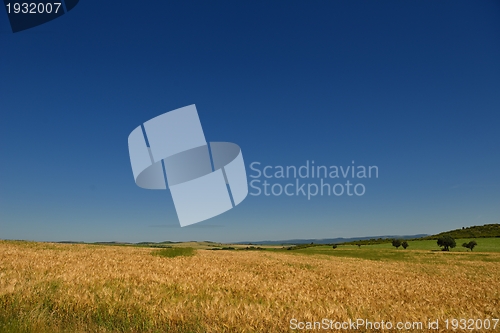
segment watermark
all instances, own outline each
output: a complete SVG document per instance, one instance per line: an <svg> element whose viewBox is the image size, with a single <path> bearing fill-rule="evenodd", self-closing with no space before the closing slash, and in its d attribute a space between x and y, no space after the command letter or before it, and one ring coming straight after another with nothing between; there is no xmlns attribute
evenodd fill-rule
<svg viewBox="0 0 500 333"><path fill-rule="evenodd" d="M478 319L452 318L443 320L409 321L376 321L360 318L352 320L341 321L324 318L318 321L300 321L296 318L292 318L289 323L289 328L292 330L361 330L365 331L368 330L425 330L425 331L442 329L458 331L485 330L496 330L499 326L499 319L495 318Z"/></svg>
<svg viewBox="0 0 500 333"><path fill-rule="evenodd" d="M207 144L195 105L191 105L168 112L149 120L142 125L134 129L129 136L128 143L131 165L135 181L138 186L147 189L166 189L168 184L181 226L197 223L221 214L242 202L248 194L247 178L242 153L238 145L227 142L211 142Z"/></svg>
<svg viewBox="0 0 500 333"><path fill-rule="evenodd" d="M359 318L354 320L340 321L324 318L319 321L300 321L294 318L290 319L290 329L295 330L391 330L395 329L400 330L423 330L424 326L424 323L419 321L413 322L397 322L393 323L392 321L374 321Z"/></svg>
<svg viewBox="0 0 500 333"><path fill-rule="evenodd" d="M11 27L14 33L35 27L36 26L46 23L59 17L70 11L78 4L79 0L58 0L54 1L50 0L23 1L13 0L4 0L4 4Z"/></svg>
<svg viewBox="0 0 500 333"><path fill-rule="evenodd" d="M242 154L238 145L227 142L213 142L207 143L195 105L190 105L158 116L135 128L128 137L128 145L131 164L135 182L140 187L147 189L170 189L180 225L185 226L203 221L221 214L242 202L249 193L253 196L302 196L309 200L317 196L338 196L361 197L367 193L366 180L379 178L379 168L375 165L359 165L352 161L350 165L321 165L312 160L306 160L304 164L283 166L264 165L260 162L252 162L249 167L251 171L248 180Z"/></svg>
<svg viewBox="0 0 500 333"><path fill-rule="evenodd" d="M279 165L275 166L268 165L263 166L261 162L252 162L250 165L251 172L249 176L250 195L255 196L265 195L266 196L304 196L310 201L312 197L319 196L363 196L366 192L366 186L363 181L367 179L375 178L379 177L379 167L374 165L367 166L361 165L356 165L353 160L351 165L343 166L332 165L328 166L315 164L314 160L310 161L306 160L304 164L299 166L292 165L284 166Z"/></svg>

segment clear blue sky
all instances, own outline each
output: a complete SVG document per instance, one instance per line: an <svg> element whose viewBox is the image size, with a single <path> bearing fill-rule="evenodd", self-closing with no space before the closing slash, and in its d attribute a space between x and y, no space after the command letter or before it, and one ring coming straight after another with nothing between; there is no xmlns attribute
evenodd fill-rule
<svg viewBox="0 0 500 333"><path fill-rule="evenodd" d="M4 10L0 14L0 239L22 239L52 241L131 241L196 240L229 241L343 237L400 234L433 233L464 226L500 222L500 1L194 1L115 2L82 0L71 12L49 23L13 35ZM378 165L380 178L365 181L366 193L361 197L352 197L248 196L239 206L219 216L189 227L180 228L169 191L142 190L134 184L128 153L127 136L136 126L162 113L196 103L207 141L230 141L240 145L249 175L249 164L257 160L264 165L302 165L308 160L323 165Z"/></svg>

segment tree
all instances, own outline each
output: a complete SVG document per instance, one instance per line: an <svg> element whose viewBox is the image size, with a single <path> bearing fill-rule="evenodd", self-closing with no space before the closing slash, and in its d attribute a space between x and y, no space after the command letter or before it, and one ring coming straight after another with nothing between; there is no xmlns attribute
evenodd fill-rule
<svg viewBox="0 0 500 333"><path fill-rule="evenodd" d="M337 247L337 245L335 244L331 246L333 247L331 248L336 249Z"/></svg>
<svg viewBox="0 0 500 333"><path fill-rule="evenodd" d="M360 248L362 244L360 243L355 244L359 247L357 248Z"/></svg>
<svg viewBox="0 0 500 333"><path fill-rule="evenodd" d="M449 251L451 247L452 248L456 247L456 244L455 239L448 235L446 235L438 238L437 243L438 246L443 247L442 251Z"/></svg>
<svg viewBox="0 0 500 333"><path fill-rule="evenodd" d="M397 239L393 239L392 241L392 245L398 249L402 244L401 240Z"/></svg>
<svg viewBox="0 0 500 333"><path fill-rule="evenodd" d="M401 244L404 249L406 249L409 245L407 241L403 241L402 244Z"/></svg>
<svg viewBox="0 0 500 333"><path fill-rule="evenodd" d="M477 242L475 241L470 241L468 244L468 249L469 247L472 252L473 250L473 249L476 245L477 247Z"/></svg>
<svg viewBox="0 0 500 333"><path fill-rule="evenodd" d="M471 252L476 245L477 247L477 242L475 241L471 241L468 243L463 243L463 245L462 246L471 250Z"/></svg>

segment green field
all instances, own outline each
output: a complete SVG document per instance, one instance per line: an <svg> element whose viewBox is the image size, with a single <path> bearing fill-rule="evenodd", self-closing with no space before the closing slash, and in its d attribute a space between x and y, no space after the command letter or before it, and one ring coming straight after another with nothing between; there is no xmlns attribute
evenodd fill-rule
<svg viewBox="0 0 500 333"><path fill-rule="evenodd" d="M473 252L461 246L464 242L468 242L473 239L456 239L457 246L448 252L441 251L435 240L422 240L408 241L409 246L406 250L401 247L398 250L389 243L370 245L363 245L359 248L355 245L340 245L335 249L330 246L315 246L302 249L292 250L278 250L281 252L285 252L293 254L312 255L326 255L340 257L347 257L374 260L390 260L407 261L430 262L440 262L445 256L454 255L458 261L481 261L500 262L500 238L481 238L475 240L478 244Z"/></svg>
<svg viewBox="0 0 500 333"><path fill-rule="evenodd" d="M171 258L179 256L190 256L194 255L195 251L193 248L187 247L176 247L172 248L167 248L158 250L154 250L151 255L154 255L162 257L166 257Z"/></svg>

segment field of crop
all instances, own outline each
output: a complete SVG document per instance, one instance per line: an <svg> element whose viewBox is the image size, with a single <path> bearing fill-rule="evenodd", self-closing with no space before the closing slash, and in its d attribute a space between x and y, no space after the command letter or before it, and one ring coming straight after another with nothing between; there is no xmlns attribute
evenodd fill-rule
<svg viewBox="0 0 500 333"><path fill-rule="evenodd" d="M290 332L290 320L294 318L299 322L319 321L325 318L338 321L365 319L373 321L414 322L441 321L440 331L444 331L442 324L445 319L491 319L500 317L500 252L481 252L481 244L497 244L495 239L486 241L479 239L475 252L440 252L434 244L430 250L425 243L410 242L410 248L397 250L386 244L370 246L340 246L336 249L324 246L300 250L218 251L183 249L154 249L135 247L0 241L0 332ZM411 329L404 332L420 332L428 330Z"/></svg>

